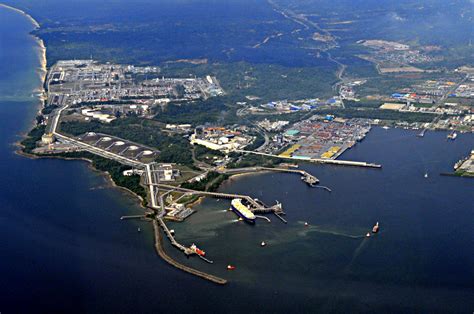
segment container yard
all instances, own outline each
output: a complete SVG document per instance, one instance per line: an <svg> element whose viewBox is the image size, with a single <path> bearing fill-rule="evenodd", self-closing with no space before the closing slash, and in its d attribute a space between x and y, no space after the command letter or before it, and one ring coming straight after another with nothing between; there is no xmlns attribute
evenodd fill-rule
<svg viewBox="0 0 474 314"><path fill-rule="evenodd" d="M370 125L367 120L359 119L353 119L349 120L339 119L333 120L333 116L327 117L313 116L312 118L297 123L291 127L291 133L285 132L285 138L292 144L278 156L282 157L309 158L336 159L347 149L352 147L357 142L362 140L370 130Z"/></svg>

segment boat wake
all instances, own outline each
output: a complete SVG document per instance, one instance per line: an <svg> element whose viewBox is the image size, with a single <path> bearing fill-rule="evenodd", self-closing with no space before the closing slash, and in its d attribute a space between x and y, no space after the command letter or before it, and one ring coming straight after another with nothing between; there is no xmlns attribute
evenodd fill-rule
<svg viewBox="0 0 474 314"><path fill-rule="evenodd" d="M331 230L323 229L320 228L316 226L313 226L309 225L308 227L307 225L305 230L306 230L305 234L308 232L314 232L328 234L344 237L352 239L361 239L366 237L366 235L365 234L361 235L353 235L341 232ZM304 222L299 222L300 224L304 224Z"/></svg>
<svg viewBox="0 0 474 314"><path fill-rule="evenodd" d="M361 253L364 247L367 245L369 238L365 237L365 238L356 249L351 260L345 270L346 272L350 272L352 266L357 258Z"/></svg>

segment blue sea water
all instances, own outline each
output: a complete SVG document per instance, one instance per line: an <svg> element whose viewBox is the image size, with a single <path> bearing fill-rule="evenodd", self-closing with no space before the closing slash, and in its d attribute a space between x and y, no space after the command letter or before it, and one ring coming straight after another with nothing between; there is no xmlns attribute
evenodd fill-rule
<svg viewBox="0 0 474 314"><path fill-rule="evenodd" d="M447 141L445 132L430 132L421 140L414 131L374 129L363 142L344 154L342 158L382 163L382 170L309 165L302 166L332 189L332 193L305 186L297 176L273 173L238 177L223 185L221 190L249 194L271 204L276 200L283 202L288 225L271 216L272 223L260 221L253 227L237 221L233 213L227 211L228 201L205 200L185 223L170 224L176 231L178 240L185 244L197 243L215 263L207 264L198 259L187 259L167 244L168 253L184 263L229 279L230 283L222 288L175 269L159 259L153 249L153 240L150 226L140 222L120 221L119 216L142 212L134 199L109 185L104 176L90 170L85 162L50 159L29 159L16 155L13 144L29 129L38 107L38 100L31 96L41 83L37 71L39 64L37 44L29 34L33 27L26 18L12 11L0 7L0 171L0 313L49 312L87 313L104 312L130 313L161 312L357 312L472 313L474 305L474 180L438 175L451 170L454 162L467 155L474 146L474 135L462 134L454 141ZM376 221L380 222L381 232L368 239L364 237ZM236 271L226 272L226 264L236 265ZM268 242L265 248L259 247L262 240ZM145 232L137 233L138 226Z"/></svg>

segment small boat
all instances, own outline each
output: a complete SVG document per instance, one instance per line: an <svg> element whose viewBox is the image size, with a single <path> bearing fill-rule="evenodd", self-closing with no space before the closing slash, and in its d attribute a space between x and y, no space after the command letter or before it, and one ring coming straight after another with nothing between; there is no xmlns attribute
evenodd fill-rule
<svg viewBox="0 0 474 314"><path fill-rule="evenodd" d="M266 246L266 245L265 241L262 241L261 244L262 247Z"/></svg>
<svg viewBox="0 0 474 314"><path fill-rule="evenodd" d="M428 173L425 173L424 176L424 178L428 178Z"/></svg>
<svg viewBox="0 0 474 314"><path fill-rule="evenodd" d="M138 232L141 232L141 230L142 229L138 228Z"/></svg>
<svg viewBox="0 0 474 314"><path fill-rule="evenodd" d="M370 233L369 231L366 235L366 237L370 237Z"/></svg>
<svg viewBox="0 0 474 314"><path fill-rule="evenodd" d="M382 128L386 130L390 129L390 127L388 126L383 126Z"/></svg>
<svg viewBox="0 0 474 314"><path fill-rule="evenodd" d="M306 222L305 221L304 226L308 227L306 226L309 226L308 222Z"/></svg>
<svg viewBox="0 0 474 314"><path fill-rule="evenodd" d="M377 233L379 230L379 222L377 222L374 226L372 230L372 233Z"/></svg>
<svg viewBox="0 0 474 314"><path fill-rule="evenodd" d="M171 235L174 235L175 234L175 230L173 229L171 229L170 232Z"/></svg>
<svg viewBox="0 0 474 314"><path fill-rule="evenodd" d="M234 270L235 268L235 266L229 264L228 266L227 264L227 270Z"/></svg>
<svg viewBox="0 0 474 314"><path fill-rule="evenodd" d="M447 138L451 140L455 140L457 136L457 133L455 131L451 132L450 134L448 134Z"/></svg>
<svg viewBox="0 0 474 314"><path fill-rule="evenodd" d="M243 221L243 218L239 217L238 220L239 221Z"/></svg>

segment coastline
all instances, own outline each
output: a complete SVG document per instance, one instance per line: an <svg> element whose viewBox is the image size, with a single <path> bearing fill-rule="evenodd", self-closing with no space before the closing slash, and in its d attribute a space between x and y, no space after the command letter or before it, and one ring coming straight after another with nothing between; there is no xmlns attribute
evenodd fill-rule
<svg viewBox="0 0 474 314"><path fill-rule="evenodd" d="M50 156L47 155L41 156L24 152L21 148L15 151L17 155L32 159L55 159L75 161L84 161L88 163L88 167L93 171L98 173L106 178L108 182L112 187L121 189L123 191L128 193L132 196L137 198L140 202L139 203L140 207L145 210L149 208L143 205L144 200L142 197L131 190L125 187L117 185L111 176L109 172L96 169L93 165L93 161L87 158L79 157ZM23 147L23 145L19 144L19 147Z"/></svg>
<svg viewBox="0 0 474 314"><path fill-rule="evenodd" d="M45 82L47 73L47 68L46 47L43 40L30 32L29 36L33 37L37 44L36 48L40 65L36 70L40 80L40 85L31 92L33 93L40 94L38 97L37 112L41 111L44 105L44 102L46 99ZM0 3L0 7L2 7L11 10L20 14L28 19L35 29L39 29L40 25L38 21L34 19L31 15L20 9L7 5L3 3ZM25 139L29 130L20 134L20 139L14 144L21 148L21 141ZM30 129L35 127L35 122L33 119L29 124Z"/></svg>
<svg viewBox="0 0 474 314"><path fill-rule="evenodd" d="M65 160L80 160L88 162L90 169L104 175L109 184L113 187L118 187L122 191L139 200L140 207L146 212L149 208L144 205L144 200L141 196L127 188L116 184L109 172L96 169L93 165L93 161L87 158L82 158L59 156L40 156L23 151L25 147L22 143L28 136L29 131L36 127L34 119L28 124L30 129L19 134L19 139L13 145L17 146L13 153L21 156L32 159L49 158L53 158ZM40 65L36 70L39 77L39 86L35 89L31 92L38 95L37 113L40 114L46 100L46 88L47 65L46 48L43 40L30 32L29 35L33 37L37 44L35 48L37 52ZM179 263L166 254L163 247L162 236L155 220L153 220L153 224L156 238L155 247L159 256L169 264L179 269L189 273L220 285L226 284L227 280L205 273ZM36 29L41 28L39 24L33 17L22 10L0 3L0 6L16 12L22 15L28 19ZM199 198L192 204L200 203L203 198Z"/></svg>
<svg viewBox="0 0 474 314"><path fill-rule="evenodd" d="M165 261L176 268L193 275L209 281L219 285L224 285L229 282L225 279L209 274L190 267L182 264L178 262L166 254L163 243L163 237L160 231L161 228L158 226L158 222L155 220L152 221L155 241L155 248L158 255Z"/></svg>

